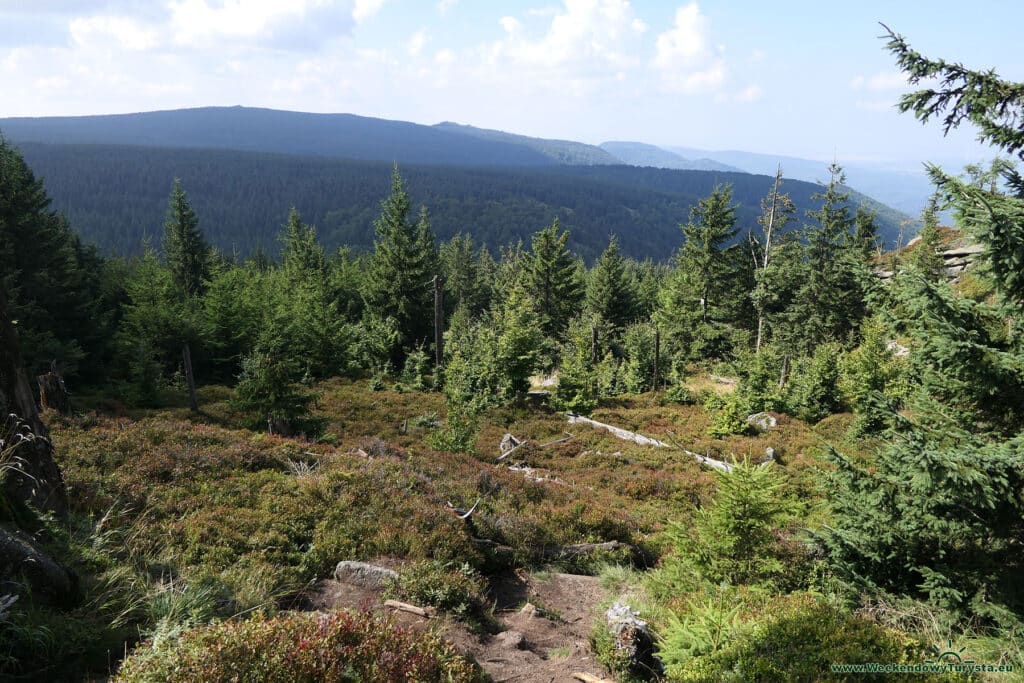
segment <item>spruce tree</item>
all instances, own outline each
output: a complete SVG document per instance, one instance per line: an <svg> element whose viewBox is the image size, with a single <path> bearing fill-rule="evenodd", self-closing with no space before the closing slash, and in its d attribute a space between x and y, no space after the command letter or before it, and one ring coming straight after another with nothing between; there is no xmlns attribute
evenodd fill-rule
<svg viewBox="0 0 1024 683"><path fill-rule="evenodd" d="M539 316L546 336L561 339L570 319L577 313L584 294L583 284L579 276L578 265L566 246L569 236L568 231L561 232L557 217L552 225L534 234L531 251L524 263L524 284Z"/></svg>
<svg viewBox="0 0 1024 683"><path fill-rule="evenodd" d="M839 166L833 162L829 170L830 178L824 192L815 196L822 202L820 209L808 211L807 215L813 221L806 229L806 277L796 296L791 314L803 322L803 329L798 349L809 354L816 345L828 341L845 341L857 327L864 314L863 294L858 275L858 265L862 263L863 252L854 242L850 232L855 223L849 214L848 194L841 190L846 177Z"/></svg>
<svg viewBox="0 0 1024 683"><path fill-rule="evenodd" d="M636 295L631 278L627 272L625 260L620 253L617 239L613 236L591 272L586 291L586 309L609 323L619 332L636 317Z"/></svg>
<svg viewBox="0 0 1024 683"><path fill-rule="evenodd" d="M677 349L690 359L721 358L729 351L729 337L733 297L742 296L735 291L739 262L738 248L726 246L737 235L736 206L732 202L732 191L728 185L716 187L710 196L701 200L691 210L689 222L681 227L686 241L675 258L675 271L662 292L660 318Z"/></svg>
<svg viewBox="0 0 1024 683"><path fill-rule="evenodd" d="M179 179L175 178L168 204L167 216L164 227L164 253L176 287L183 297L187 299L200 295L204 291L210 272L210 249L199 229L197 217L182 187Z"/></svg>
<svg viewBox="0 0 1024 683"><path fill-rule="evenodd" d="M922 226L916 242L912 247L908 263L915 271L930 282L937 283L943 276L944 260L941 255L942 239L938 226L937 218L938 208L938 197L933 195L922 215Z"/></svg>
<svg viewBox="0 0 1024 683"><path fill-rule="evenodd" d="M42 182L37 179L19 152L0 137L0 283L7 290L11 318L17 320L23 360L31 377L45 371L52 360L58 360L67 375L85 375L94 380L105 379L104 363L110 351L115 303L121 283L105 279L106 263L93 248L84 246L63 217L52 210Z"/></svg>
<svg viewBox="0 0 1024 683"><path fill-rule="evenodd" d="M988 624L1020 630L1024 621L1024 598L1018 581L1023 569L1020 541L1024 536L1024 438L1020 426L1024 417L1024 355L1015 320L1024 304L1020 256L1024 251L1024 201L987 183L981 185L956 179L933 167L930 173L966 228L984 245L980 273L993 281L997 296L981 303L956 295L947 284L911 271L897 288L899 323L910 340L911 375L920 379L906 415L897 416L886 447L867 468L835 453L834 522L821 536L837 574L857 589L921 599L976 626ZM904 96L900 106L925 121L944 112L947 131L968 120L980 128L980 137L1018 155L1024 147L1024 135L1018 123L1024 110L1024 85L999 81L994 72L971 72L960 65L927 59L910 49L902 37L890 33L889 47L914 84L921 78L939 78L938 86ZM1001 170L1012 188L1021 180L1012 169Z"/></svg>
<svg viewBox="0 0 1024 683"><path fill-rule="evenodd" d="M381 214L375 222L376 238L367 276L364 286L364 298L371 313L380 319L393 318L399 333L398 345L392 351L392 361L399 368L406 351L432 340L433 326L433 296L431 283L438 270L434 237L426 210L422 210L416 224L410 221L411 204L407 190L396 165L392 173L391 192L381 203Z"/></svg>

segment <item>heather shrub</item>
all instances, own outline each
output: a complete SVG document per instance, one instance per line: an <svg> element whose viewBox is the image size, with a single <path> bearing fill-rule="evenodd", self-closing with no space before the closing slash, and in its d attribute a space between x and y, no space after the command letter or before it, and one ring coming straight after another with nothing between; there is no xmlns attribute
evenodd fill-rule
<svg viewBox="0 0 1024 683"><path fill-rule="evenodd" d="M909 637L883 628L865 618L845 613L806 594L775 606L774 613L742 630L743 637L732 637L706 654L688 657L685 652L662 651L662 656L671 663L668 669L669 681L835 681L850 680L850 674L831 671L831 664L884 663L922 663L927 657L921 645ZM915 674L914 681L938 680L938 676ZM662 647L671 647L674 641L664 641ZM742 632L729 627L734 636Z"/></svg>
<svg viewBox="0 0 1024 683"><path fill-rule="evenodd" d="M415 603L428 605L459 614L466 614L479 607L482 603L486 582L469 564L463 564L457 567L454 563L431 560L411 563L403 568L394 591L400 597Z"/></svg>
<svg viewBox="0 0 1024 683"><path fill-rule="evenodd" d="M456 654L452 646L445 644L433 633L418 633L398 625L389 619L366 613L339 612L330 614L291 614L269 619L259 617L246 621L230 621L189 631L177 638L158 645L147 643L132 653L113 680L117 683L136 683L159 681L167 683L201 681L212 683L234 681L258 681L268 683L320 683L343 682L404 683L408 681L466 683L487 680L477 667Z"/></svg>

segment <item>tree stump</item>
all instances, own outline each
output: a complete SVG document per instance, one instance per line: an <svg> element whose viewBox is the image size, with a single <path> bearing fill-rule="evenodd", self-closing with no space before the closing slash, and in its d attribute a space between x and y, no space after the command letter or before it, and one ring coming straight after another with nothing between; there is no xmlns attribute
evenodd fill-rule
<svg viewBox="0 0 1024 683"><path fill-rule="evenodd" d="M62 415L67 415L71 413L69 396L66 386L59 372L58 364L54 360L48 373L37 377L40 399L40 404L43 409L53 410Z"/></svg>

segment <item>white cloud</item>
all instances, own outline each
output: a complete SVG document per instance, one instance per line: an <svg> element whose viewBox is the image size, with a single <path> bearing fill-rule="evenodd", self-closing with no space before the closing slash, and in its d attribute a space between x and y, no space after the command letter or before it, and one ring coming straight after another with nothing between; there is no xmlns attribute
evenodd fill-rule
<svg viewBox="0 0 1024 683"><path fill-rule="evenodd" d="M291 0L287 3L275 0L173 0L168 6L170 11L169 27L175 44L179 46L222 49L226 47L243 45L256 46L261 45L310 50L325 40L350 33L354 23L369 17L379 8L384 0L325 0Z"/></svg>
<svg viewBox="0 0 1024 683"><path fill-rule="evenodd" d="M906 77L902 72L896 71L887 71L883 72L879 72L869 76L859 75L853 78L850 83L850 88L856 91L865 90L872 92L884 92L905 89L908 85Z"/></svg>
<svg viewBox="0 0 1024 683"><path fill-rule="evenodd" d="M375 15L385 3L386 0L355 0L352 15L353 19L359 24Z"/></svg>
<svg viewBox="0 0 1024 683"><path fill-rule="evenodd" d="M522 66L548 68L571 68L593 73L611 67L617 70L637 64L637 40L647 29L646 25L636 17L628 0L566 0L564 6L553 15L545 34L538 39L531 39L523 29L523 24L515 17L503 17L500 21L506 33L505 38L491 45L489 52L492 63L509 63Z"/></svg>
<svg viewBox="0 0 1024 683"><path fill-rule="evenodd" d="M68 26L74 43L80 46L112 44L133 51L152 49L158 44L157 33L154 29L147 27L128 17L112 16L93 16L73 19Z"/></svg>
<svg viewBox="0 0 1024 683"><path fill-rule="evenodd" d="M727 69L721 54L723 49L712 47L708 20L702 15L696 2L677 8L673 27L657 36L655 43L655 55L650 65L661 74L661 86L670 92L691 93L716 89L725 81Z"/></svg>
<svg viewBox="0 0 1024 683"><path fill-rule="evenodd" d="M752 103L760 100L763 96L765 91L762 87L755 85L749 85L733 95L733 100L740 103Z"/></svg>
<svg viewBox="0 0 1024 683"><path fill-rule="evenodd" d="M439 12L444 15L458 3L458 0L439 0L437 7Z"/></svg>
<svg viewBox="0 0 1024 683"><path fill-rule="evenodd" d="M420 55L425 45L429 39L429 33L424 29L420 29L409 39L406 48L409 55L413 57Z"/></svg>

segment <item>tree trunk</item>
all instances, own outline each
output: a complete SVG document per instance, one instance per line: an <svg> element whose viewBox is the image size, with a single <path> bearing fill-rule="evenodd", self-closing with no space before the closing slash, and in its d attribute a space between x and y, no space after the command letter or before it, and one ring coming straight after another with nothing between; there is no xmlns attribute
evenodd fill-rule
<svg viewBox="0 0 1024 683"><path fill-rule="evenodd" d="M656 325L655 329L654 346L654 358L653 381L653 390L658 391L660 384L660 330Z"/></svg>
<svg viewBox="0 0 1024 683"><path fill-rule="evenodd" d="M67 515L67 494L61 471L54 460L48 430L42 422L24 370L16 330L9 317L5 289L0 284L0 442L0 465L8 467L3 484L7 495L14 499L29 502L41 510L53 512L62 517Z"/></svg>
<svg viewBox="0 0 1024 683"><path fill-rule="evenodd" d="M188 388L190 409L194 412L199 412L199 408L196 390L196 385L194 377L190 349L189 345L186 343L183 348L183 361L186 380Z"/></svg>
<svg viewBox="0 0 1024 683"><path fill-rule="evenodd" d="M62 415L71 414L69 396L63 380L59 373L59 366L56 360L51 363L51 369L49 373L37 377L40 399L40 404L43 409L53 410Z"/></svg>
<svg viewBox="0 0 1024 683"><path fill-rule="evenodd" d="M435 344L435 369L440 370L443 360L443 296L442 281L440 277L435 275L433 279L434 291L434 322Z"/></svg>

